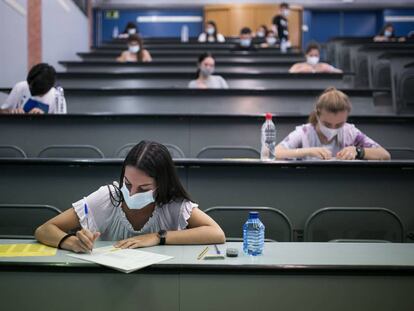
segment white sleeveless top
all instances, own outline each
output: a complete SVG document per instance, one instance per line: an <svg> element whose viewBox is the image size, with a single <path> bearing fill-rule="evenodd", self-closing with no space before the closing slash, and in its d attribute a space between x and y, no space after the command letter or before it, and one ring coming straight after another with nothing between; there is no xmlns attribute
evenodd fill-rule
<svg viewBox="0 0 414 311"><path fill-rule="evenodd" d="M72 204L80 223L83 228L88 228L92 231L101 233L100 240L116 241L143 234L155 233L161 230L174 231L187 229L188 221L191 215L192 209L198 207L198 205L188 200L174 201L160 206L156 205L152 215L140 231L135 231L126 216L121 206L114 206L111 201L108 186L103 186L85 198L78 201ZM86 200L88 208L88 223L85 214L84 204ZM113 185L110 185L111 191L114 197L117 198L117 194ZM114 185L119 186L115 181Z"/></svg>

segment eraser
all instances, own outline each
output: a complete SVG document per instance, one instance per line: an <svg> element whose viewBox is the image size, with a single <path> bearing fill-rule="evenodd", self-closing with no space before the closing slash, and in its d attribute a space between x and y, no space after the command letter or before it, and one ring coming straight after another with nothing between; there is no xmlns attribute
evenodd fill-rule
<svg viewBox="0 0 414 311"><path fill-rule="evenodd" d="M237 257L238 255L238 249L234 248L227 248L226 251L226 255L229 257Z"/></svg>

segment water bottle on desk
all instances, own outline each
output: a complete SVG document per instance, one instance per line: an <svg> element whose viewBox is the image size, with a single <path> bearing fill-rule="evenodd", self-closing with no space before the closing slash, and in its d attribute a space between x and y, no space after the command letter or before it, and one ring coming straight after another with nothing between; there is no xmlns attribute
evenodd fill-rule
<svg viewBox="0 0 414 311"><path fill-rule="evenodd" d="M270 161L275 160L276 135L276 129L275 125L272 120L272 114L270 113L266 113L266 120L262 127L261 132L261 160L264 161Z"/></svg>
<svg viewBox="0 0 414 311"><path fill-rule="evenodd" d="M119 31L118 26L115 26L113 29L112 34L112 38L118 38L119 34Z"/></svg>
<svg viewBox="0 0 414 311"><path fill-rule="evenodd" d="M264 244L265 228L264 224L260 221L258 212L251 211L249 214L249 218L243 226L243 249L244 253L249 255L256 256L262 254L264 249Z"/></svg>
<svg viewBox="0 0 414 311"><path fill-rule="evenodd" d="M188 42L189 40L189 27L187 25L183 25L181 29L181 42Z"/></svg>
<svg viewBox="0 0 414 311"><path fill-rule="evenodd" d="M284 38L282 38L280 42L280 49L281 53L285 53L287 52L288 44L286 39Z"/></svg>

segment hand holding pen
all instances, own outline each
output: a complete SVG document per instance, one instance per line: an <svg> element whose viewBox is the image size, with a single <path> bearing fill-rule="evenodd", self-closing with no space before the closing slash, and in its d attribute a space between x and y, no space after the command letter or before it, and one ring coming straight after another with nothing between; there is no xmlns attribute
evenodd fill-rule
<svg viewBox="0 0 414 311"><path fill-rule="evenodd" d="M91 228L90 216L89 211L90 213L85 197L84 199L84 208L85 220L86 224L81 230L77 231L76 236L81 244L80 246L84 252L90 252L93 250L93 246L96 239L100 236L100 232L94 232Z"/></svg>

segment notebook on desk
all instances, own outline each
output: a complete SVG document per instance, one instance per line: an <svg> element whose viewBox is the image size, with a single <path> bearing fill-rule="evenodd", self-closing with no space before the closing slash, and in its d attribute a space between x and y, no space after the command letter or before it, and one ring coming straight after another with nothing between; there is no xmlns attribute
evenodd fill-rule
<svg viewBox="0 0 414 311"><path fill-rule="evenodd" d="M111 245L106 247L96 248L89 254L68 254L68 256L95 263L112 268L125 273L129 273L148 266L173 258L173 257L135 249L125 249L115 248Z"/></svg>

